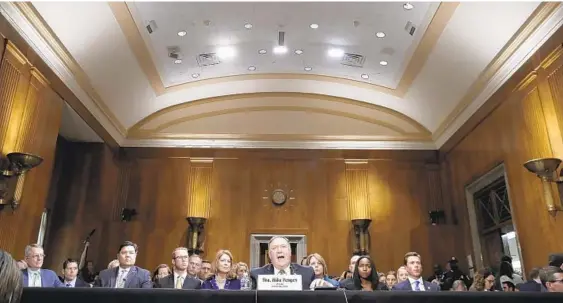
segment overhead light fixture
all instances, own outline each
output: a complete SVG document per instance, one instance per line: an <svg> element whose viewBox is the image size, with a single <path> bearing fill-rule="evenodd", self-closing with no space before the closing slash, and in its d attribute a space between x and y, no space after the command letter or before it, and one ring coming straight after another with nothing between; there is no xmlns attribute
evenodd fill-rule
<svg viewBox="0 0 563 303"><path fill-rule="evenodd" d="M247 29L250 29L254 26L250 23L247 23L243 26Z"/></svg>
<svg viewBox="0 0 563 303"><path fill-rule="evenodd" d="M194 73L193 75L192 73L192 78L197 78L201 75L198 73Z"/></svg>
<svg viewBox="0 0 563 303"><path fill-rule="evenodd" d="M219 47L216 52L217 56L223 59L230 58L235 56L235 52L234 48L227 46L223 47Z"/></svg>
<svg viewBox="0 0 563 303"><path fill-rule="evenodd" d="M403 8L406 10L412 10L414 7L414 5L410 3L406 2L408 3L404 3L403 6Z"/></svg>
<svg viewBox="0 0 563 303"><path fill-rule="evenodd" d="M260 54L266 54L267 52L267 50L265 49L261 49L257 52Z"/></svg>
<svg viewBox="0 0 563 303"><path fill-rule="evenodd" d="M363 79L369 79L369 75L367 74L362 74L361 77Z"/></svg>
<svg viewBox="0 0 563 303"><path fill-rule="evenodd" d="M174 64L181 64L182 62L182 60L180 59L176 59L175 61L174 59Z"/></svg>
<svg viewBox="0 0 563 303"><path fill-rule="evenodd" d="M328 51L328 56L331 57L336 58L340 58L344 55L344 51L342 49L334 48L333 48Z"/></svg>
<svg viewBox="0 0 563 303"><path fill-rule="evenodd" d="M310 28L312 29L316 29L320 26L318 24L314 23L312 24L310 24Z"/></svg>
<svg viewBox="0 0 563 303"><path fill-rule="evenodd" d="M303 54L303 50L297 49L296 51L295 49L295 54L299 55Z"/></svg>
<svg viewBox="0 0 563 303"><path fill-rule="evenodd" d="M187 32L182 30L183 31L179 31L177 34L178 36L183 37L187 34Z"/></svg>
<svg viewBox="0 0 563 303"><path fill-rule="evenodd" d="M542 158L540 159L535 159L527 161L524 166L527 170L533 173L540 178L542 182L544 201L547 211L550 215L555 217L558 212L563 211L563 172L560 170L558 174L557 170L562 162L562 160L555 158ZM557 187L559 195L559 201L557 201L552 192L552 183L555 183Z"/></svg>
<svg viewBox="0 0 563 303"><path fill-rule="evenodd" d="M312 67L305 67L304 70L307 71L311 71L312 69Z"/></svg>
<svg viewBox="0 0 563 303"><path fill-rule="evenodd" d="M377 32L376 35L377 38L383 38L387 35L383 32Z"/></svg>
<svg viewBox="0 0 563 303"><path fill-rule="evenodd" d="M283 46L276 46L275 48L274 46L273 53L278 54L282 54L287 53L287 47Z"/></svg>
<svg viewBox="0 0 563 303"><path fill-rule="evenodd" d="M249 66L248 69L250 71L255 71L256 69L256 67L254 66Z"/></svg>
<svg viewBox="0 0 563 303"><path fill-rule="evenodd" d="M387 66L388 64L388 62L383 60L378 63L383 66Z"/></svg>

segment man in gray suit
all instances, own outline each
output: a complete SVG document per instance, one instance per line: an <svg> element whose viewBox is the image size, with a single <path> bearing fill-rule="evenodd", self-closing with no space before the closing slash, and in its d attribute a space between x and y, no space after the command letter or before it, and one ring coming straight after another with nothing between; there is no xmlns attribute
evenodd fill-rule
<svg viewBox="0 0 563 303"><path fill-rule="evenodd" d="M260 268L253 269L250 273L252 281L253 288L256 288L256 282L259 275L302 275L302 289L306 290L310 289L310 285L315 276L312 268L308 266L303 266L295 263L291 263L291 247L288 239L280 236L276 236L271 238L268 244L268 253L271 263Z"/></svg>
<svg viewBox="0 0 563 303"><path fill-rule="evenodd" d="M114 268L104 270L99 273L99 276L94 285L95 287L114 288L152 288L152 283L150 277L150 273L148 270L135 266L136 257L138 252L138 248L136 244L130 241L126 241L120 245L117 256L119 262L119 266Z"/></svg>

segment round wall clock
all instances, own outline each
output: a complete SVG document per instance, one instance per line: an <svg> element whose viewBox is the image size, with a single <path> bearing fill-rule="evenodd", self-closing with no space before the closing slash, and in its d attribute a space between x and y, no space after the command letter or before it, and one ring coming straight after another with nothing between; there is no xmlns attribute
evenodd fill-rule
<svg viewBox="0 0 563 303"><path fill-rule="evenodd" d="M272 192L272 200L273 204L278 205L282 205L286 202L287 198L287 197L286 193L282 190L281 189L277 189Z"/></svg>

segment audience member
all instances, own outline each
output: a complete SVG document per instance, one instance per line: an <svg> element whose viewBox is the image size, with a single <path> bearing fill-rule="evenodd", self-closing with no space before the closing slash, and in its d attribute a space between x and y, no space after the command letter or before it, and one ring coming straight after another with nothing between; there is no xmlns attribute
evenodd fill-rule
<svg viewBox="0 0 563 303"><path fill-rule="evenodd" d="M541 282L544 287L546 292L563 292L563 271L560 267L552 266L547 266L540 269L540 276Z"/></svg>
<svg viewBox="0 0 563 303"><path fill-rule="evenodd" d="M440 287L433 283L423 280L421 276L422 272L422 268L421 257L418 253L414 252L410 252L405 254L404 261L408 274L408 279L395 285L393 289L395 290L412 291L440 291Z"/></svg>
<svg viewBox="0 0 563 303"><path fill-rule="evenodd" d="M54 271L47 269L42 269L43 262L45 256L43 248L37 244L32 244L25 247L25 260L27 265L27 269L22 270L23 278L23 286L30 287L64 287L63 283L59 279L59 278Z"/></svg>
<svg viewBox="0 0 563 303"><path fill-rule="evenodd" d="M172 274L160 278L155 281L154 288L164 288L187 289L201 289L201 281L198 279L193 277L188 274L189 263L190 257L189 257L187 248L183 247L177 247L172 253Z"/></svg>
<svg viewBox="0 0 563 303"><path fill-rule="evenodd" d="M549 255L548 264L550 266L554 266L563 269L563 253L557 253Z"/></svg>
<svg viewBox="0 0 563 303"><path fill-rule="evenodd" d="M201 264L201 268L198 276L202 281L207 279L212 275L211 268L212 266L210 261L206 260L202 260Z"/></svg>
<svg viewBox="0 0 563 303"><path fill-rule="evenodd" d="M518 291L523 291L540 292L542 287L542 284L539 276L540 270L539 268L534 268L530 271L529 276L529 280L526 282L516 286L520 290Z"/></svg>
<svg viewBox="0 0 563 303"><path fill-rule="evenodd" d="M406 266L400 266L397 270L397 283L400 283L408 279L408 272Z"/></svg>
<svg viewBox="0 0 563 303"><path fill-rule="evenodd" d="M385 285L387 290L392 290L393 286L397 284L397 279L396 272L394 271L388 271L386 275Z"/></svg>
<svg viewBox="0 0 563 303"><path fill-rule="evenodd" d="M310 288L313 289L317 287L338 287L339 283L335 280L329 278L327 265L323 257L317 253L313 253L308 256L306 260L306 264L313 268L315 276L315 280L311 283Z"/></svg>
<svg viewBox="0 0 563 303"><path fill-rule="evenodd" d="M512 279L505 275L504 275L500 277L500 282L502 286L502 291L507 292L514 292L515 290L515 285L513 279Z"/></svg>
<svg viewBox="0 0 563 303"><path fill-rule="evenodd" d="M452 287L451 290L454 291L467 291L467 287L464 281L460 280L456 280L452 283Z"/></svg>
<svg viewBox="0 0 563 303"><path fill-rule="evenodd" d="M202 259L199 255L195 254L193 254L189 257L189 261L187 271L187 275L191 277L192 278L199 279L199 274L201 270L202 264Z"/></svg>
<svg viewBox="0 0 563 303"><path fill-rule="evenodd" d="M166 264L161 264L157 266L153 272L152 277L152 279L153 283L157 281L157 280L165 277L171 274L172 273L170 267Z"/></svg>
<svg viewBox="0 0 563 303"><path fill-rule="evenodd" d="M245 275L243 274L248 274L248 266L246 263L242 262L238 262L235 267L235 272L239 281Z"/></svg>
<svg viewBox="0 0 563 303"><path fill-rule="evenodd" d="M22 278L22 270L18 268L15 261L9 253L5 251L0 249L0 303L19 303L21 296L23 287Z"/></svg>
<svg viewBox="0 0 563 303"><path fill-rule="evenodd" d="M83 287L91 287L91 285L82 280L78 275L78 261L70 258L63 262L63 272L62 281L65 287L73 288L74 287L78 288Z"/></svg>
<svg viewBox="0 0 563 303"><path fill-rule="evenodd" d="M379 280L376 267L369 256L361 256L357 259L353 274L353 278L345 281L339 286L347 290L357 290L372 291L381 290L382 286L379 284Z"/></svg>
<svg viewBox="0 0 563 303"><path fill-rule="evenodd" d="M152 288L152 284L149 271L145 269L135 266L136 258L138 252L138 248L136 244L126 240L118 249L117 258L119 262L119 266L115 268L107 269L100 272L99 277L95 282L95 287L116 288Z"/></svg>
<svg viewBox="0 0 563 303"><path fill-rule="evenodd" d="M203 282L202 288L204 289L223 290L221 289L237 290L241 290L241 281L237 278L236 274L233 270L233 265L232 263L233 257L230 251L226 250L219 250L217 253L215 258L211 265L213 266L211 270L212 274L208 279Z"/></svg>

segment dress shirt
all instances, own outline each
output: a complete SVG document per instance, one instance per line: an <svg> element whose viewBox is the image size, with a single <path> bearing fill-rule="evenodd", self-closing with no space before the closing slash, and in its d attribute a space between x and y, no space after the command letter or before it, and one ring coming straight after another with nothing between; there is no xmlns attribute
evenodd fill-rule
<svg viewBox="0 0 563 303"><path fill-rule="evenodd" d="M130 268L126 268L126 269L119 267L118 268L118 272L115 285L115 288L124 288L125 281L130 270Z"/></svg>
<svg viewBox="0 0 563 303"><path fill-rule="evenodd" d="M64 282L63 282L65 287L70 287L74 288L76 283L76 278L74 278L74 279L70 281L64 280Z"/></svg>
<svg viewBox="0 0 563 303"><path fill-rule="evenodd" d="M184 283L186 278L187 278L187 273L184 272L184 273L180 275L176 273L174 273L174 285L175 289L178 282L178 278L182 278L182 285L181 283L180 288L182 288L183 284Z"/></svg>
<svg viewBox="0 0 563 303"><path fill-rule="evenodd" d="M409 282L413 291L426 291L423 279L420 276L418 279L414 279L410 277L408 277ZM418 290L417 288L416 281L419 281Z"/></svg>
<svg viewBox="0 0 563 303"><path fill-rule="evenodd" d="M27 270L28 272L28 286L31 287L42 287L42 285L40 269L34 270L28 268Z"/></svg>
<svg viewBox="0 0 563 303"><path fill-rule="evenodd" d="M290 267L291 266L287 266L285 269L278 269L274 267L274 274L277 275L289 275L291 274ZM279 273L282 271L283 270L283 273Z"/></svg>

